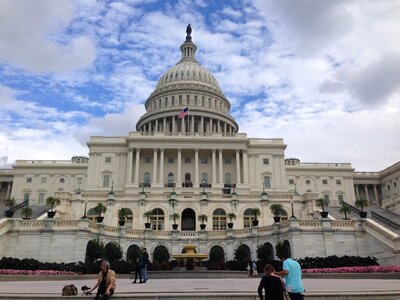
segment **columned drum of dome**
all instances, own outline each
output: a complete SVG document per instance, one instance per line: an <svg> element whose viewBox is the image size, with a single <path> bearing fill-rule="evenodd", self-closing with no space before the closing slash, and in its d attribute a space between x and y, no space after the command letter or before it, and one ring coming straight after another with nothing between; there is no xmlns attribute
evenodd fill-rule
<svg viewBox="0 0 400 300"><path fill-rule="evenodd" d="M189 133L218 133L229 134L238 132L238 125L234 118L229 114L231 105L229 101L223 93L215 77L206 69L198 63L195 56L197 47L192 41L191 36L191 31L187 31L186 41L181 46L182 57L180 61L161 76L154 91L145 102L146 113L138 121L136 127L137 131L142 132L155 132L176 133L180 132ZM183 118L178 118L179 112L186 108L189 108L189 114Z"/></svg>

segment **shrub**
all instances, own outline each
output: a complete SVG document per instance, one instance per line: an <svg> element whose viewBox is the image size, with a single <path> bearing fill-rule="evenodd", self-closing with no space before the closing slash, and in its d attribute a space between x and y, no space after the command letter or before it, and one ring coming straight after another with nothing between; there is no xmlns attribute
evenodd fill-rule
<svg viewBox="0 0 400 300"><path fill-rule="evenodd" d="M379 265L376 258L374 257L345 256L339 257L335 256L323 257L306 257L303 259L299 259L298 261L303 269L327 268L349 267L360 266L370 266Z"/></svg>
<svg viewBox="0 0 400 300"><path fill-rule="evenodd" d="M250 255L249 250L245 245L240 245L235 251L235 259L239 261L248 261L250 259Z"/></svg>
<svg viewBox="0 0 400 300"><path fill-rule="evenodd" d="M104 255L106 259L110 261L117 260L118 260L122 258L122 249L120 245L117 242L113 241L109 243L104 247Z"/></svg>
<svg viewBox="0 0 400 300"><path fill-rule="evenodd" d="M266 243L265 244L257 246L257 258L261 260L269 260L273 254L273 248Z"/></svg>
<svg viewBox="0 0 400 300"><path fill-rule="evenodd" d="M164 261L168 261L170 256L169 253L168 249L164 246L163 245L159 245L154 249L153 256L153 260L158 262L159 264Z"/></svg>
<svg viewBox="0 0 400 300"><path fill-rule="evenodd" d="M104 257L104 244L97 239L92 239L94 240L89 241L87 246L86 251L85 263L88 264L93 263L96 259L100 259Z"/></svg>

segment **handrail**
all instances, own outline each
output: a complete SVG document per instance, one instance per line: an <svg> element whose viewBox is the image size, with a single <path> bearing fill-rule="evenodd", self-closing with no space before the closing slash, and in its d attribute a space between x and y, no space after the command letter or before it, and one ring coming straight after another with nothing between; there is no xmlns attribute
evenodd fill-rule
<svg viewBox="0 0 400 300"><path fill-rule="evenodd" d="M15 212L16 211L23 207L28 206L29 200L26 200L9 209L9 211Z"/></svg>
<svg viewBox="0 0 400 300"><path fill-rule="evenodd" d="M352 211L356 213L360 213L362 211L360 210L354 206L342 200L342 201L339 202L344 205L349 207Z"/></svg>
<svg viewBox="0 0 400 300"><path fill-rule="evenodd" d="M400 225L387 218L383 216L378 213L371 211L371 216L376 218L385 223L397 229L400 229Z"/></svg>

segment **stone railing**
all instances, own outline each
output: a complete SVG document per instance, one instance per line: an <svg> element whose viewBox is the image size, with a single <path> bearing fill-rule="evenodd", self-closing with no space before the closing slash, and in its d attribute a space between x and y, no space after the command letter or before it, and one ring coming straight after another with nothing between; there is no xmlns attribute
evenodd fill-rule
<svg viewBox="0 0 400 300"><path fill-rule="evenodd" d="M365 226L365 230L392 248L396 248L395 245L396 241L397 243L398 250L400 250L400 236L384 227L372 220L368 219L367 218L364 222Z"/></svg>

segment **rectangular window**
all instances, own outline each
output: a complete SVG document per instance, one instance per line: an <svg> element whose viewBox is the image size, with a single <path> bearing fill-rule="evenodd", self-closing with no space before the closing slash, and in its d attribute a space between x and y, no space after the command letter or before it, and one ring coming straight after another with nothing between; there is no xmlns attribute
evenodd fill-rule
<svg viewBox="0 0 400 300"><path fill-rule="evenodd" d="M342 194L339 194L338 197L339 203L341 203L345 200L344 199Z"/></svg>
<svg viewBox="0 0 400 300"><path fill-rule="evenodd" d="M264 158L263 161L263 162L264 165L268 165L269 163L269 159L268 158Z"/></svg>
<svg viewBox="0 0 400 300"><path fill-rule="evenodd" d="M224 162L226 165L230 165L231 163L231 158L224 158Z"/></svg>
<svg viewBox="0 0 400 300"><path fill-rule="evenodd" d="M323 196L325 200L329 201L329 195L325 195Z"/></svg>
<svg viewBox="0 0 400 300"><path fill-rule="evenodd" d="M27 183L31 183L32 181L32 177L27 177L26 180Z"/></svg>
<svg viewBox="0 0 400 300"><path fill-rule="evenodd" d="M340 180L336 180L336 184L339 185L343 184L342 183L342 181Z"/></svg>
<svg viewBox="0 0 400 300"><path fill-rule="evenodd" d="M29 201L29 197L31 195L28 193L24 193L24 201Z"/></svg>
<svg viewBox="0 0 400 300"><path fill-rule="evenodd" d="M44 203L45 195L45 193L39 193L38 202L40 203Z"/></svg>
<svg viewBox="0 0 400 300"><path fill-rule="evenodd" d="M264 187L267 189L271 187L270 181L270 177L269 176L265 176L264 179Z"/></svg>
<svg viewBox="0 0 400 300"><path fill-rule="evenodd" d="M289 179L289 184L292 185L294 184L294 179Z"/></svg>
<svg viewBox="0 0 400 300"><path fill-rule="evenodd" d="M105 163L111 163L111 157L105 157Z"/></svg>
<svg viewBox="0 0 400 300"><path fill-rule="evenodd" d="M41 179L41 183L46 183L47 181L47 177L42 177Z"/></svg>
<svg viewBox="0 0 400 300"><path fill-rule="evenodd" d="M168 162L169 164L173 164L174 162L174 158L168 158Z"/></svg>
<svg viewBox="0 0 400 300"><path fill-rule="evenodd" d="M109 187L110 185L110 175L103 175L103 187Z"/></svg>
<svg viewBox="0 0 400 300"><path fill-rule="evenodd" d="M201 159L201 163L203 164L207 164L208 162L208 158L204 157L202 158Z"/></svg>
<svg viewBox="0 0 400 300"><path fill-rule="evenodd" d="M145 156L144 161L146 164L150 164L151 162L151 157L146 157Z"/></svg>
<svg viewBox="0 0 400 300"><path fill-rule="evenodd" d="M328 184L328 180L324 179L323 181L322 179L322 183L325 185Z"/></svg>
<svg viewBox="0 0 400 300"><path fill-rule="evenodd" d="M186 157L185 160L185 164L191 164L191 158L190 157Z"/></svg>

